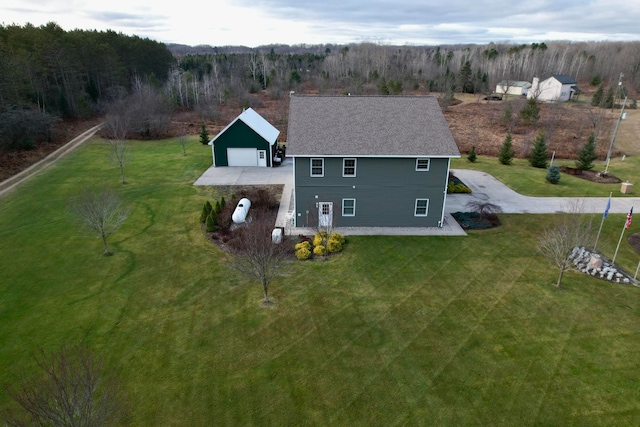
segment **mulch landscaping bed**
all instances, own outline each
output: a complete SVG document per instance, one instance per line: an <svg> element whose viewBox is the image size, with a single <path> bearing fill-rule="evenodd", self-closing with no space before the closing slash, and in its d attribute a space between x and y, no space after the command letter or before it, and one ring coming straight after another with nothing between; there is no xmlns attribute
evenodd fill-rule
<svg viewBox="0 0 640 427"><path fill-rule="evenodd" d="M501 225L499 218L495 214L491 214L482 216L477 212L456 212L452 214L453 218L458 222L463 229L471 230L486 229L496 227Z"/></svg>
<svg viewBox="0 0 640 427"><path fill-rule="evenodd" d="M610 174L603 175L599 172L591 170L583 170L575 168L564 166L560 166L560 171L569 175L576 176L576 177L594 182L607 184L609 183L613 184L622 182L622 180L617 177Z"/></svg>

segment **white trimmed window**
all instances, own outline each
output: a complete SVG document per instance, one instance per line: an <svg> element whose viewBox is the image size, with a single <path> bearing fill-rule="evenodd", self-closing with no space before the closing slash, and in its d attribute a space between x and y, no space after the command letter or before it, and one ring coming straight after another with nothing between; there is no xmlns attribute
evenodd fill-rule
<svg viewBox="0 0 640 427"><path fill-rule="evenodd" d="M356 199L342 199L342 216L355 216Z"/></svg>
<svg viewBox="0 0 640 427"><path fill-rule="evenodd" d="M426 216L428 215L428 211L429 199L416 199L415 204L414 216Z"/></svg>
<svg viewBox="0 0 640 427"><path fill-rule="evenodd" d="M313 177L323 177L324 175L324 159L322 158L311 158L310 161L310 176Z"/></svg>
<svg viewBox="0 0 640 427"><path fill-rule="evenodd" d="M354 158L346 158L344 159L343 160L343 177L355 177L356 175L356 159Z"/></svg>
<svg viewBox="0 0 640 427"><path fill-rule="evenodd" d="M416 171L429 171L430 162L430 158L417 158L416 161Z"/></svg>

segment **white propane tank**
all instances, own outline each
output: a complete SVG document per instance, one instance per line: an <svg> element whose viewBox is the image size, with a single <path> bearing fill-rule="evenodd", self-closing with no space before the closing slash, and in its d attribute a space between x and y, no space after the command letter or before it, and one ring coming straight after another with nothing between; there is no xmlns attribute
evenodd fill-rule
<svg viewBox="0 0 640 427"><path fill-rule="evenodd" d="M243 198L239 200L239 201L232 215L233 222L237 224L244 223L246 219L251 203L248 198Z"/></svg>

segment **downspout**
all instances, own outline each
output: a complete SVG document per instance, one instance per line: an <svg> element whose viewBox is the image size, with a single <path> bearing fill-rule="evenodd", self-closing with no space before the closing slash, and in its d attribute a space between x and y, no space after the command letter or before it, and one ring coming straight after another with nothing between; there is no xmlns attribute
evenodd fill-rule
<svg viewBox="0 0 640 427"><path fill-rule="evenodd" d="M438 228L442 228L444 224L444 220L446 204L447 192L448 181L450 169L450 162L451 158L447 158L447 172L445 176L445 180L443 194L443 202L442 206L441 219L438 224Z"/></svg>

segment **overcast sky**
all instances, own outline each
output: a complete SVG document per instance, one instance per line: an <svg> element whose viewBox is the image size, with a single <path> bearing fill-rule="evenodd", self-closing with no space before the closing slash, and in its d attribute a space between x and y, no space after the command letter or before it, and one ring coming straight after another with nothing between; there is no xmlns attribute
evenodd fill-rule
<svg viewBox="0 0 640 427"><path fill-rule="evenodd" d="M110 30L153 39L161 42L194 45L206 44L214 46L235 45L256 46L268 44L343 44L366 41L398 45L424 45L501 42L524 43L558 40L585 41L640 41L640 0L496 0L492 1L468 0L212 0L205 1L142 0L0 0L0 20L5 25L30 23L37 26L53 21L65 29Z"/></svg>

